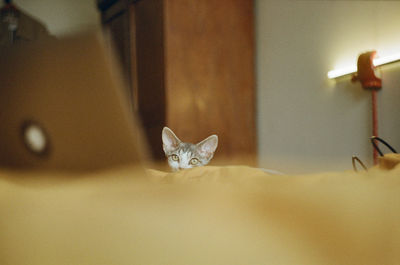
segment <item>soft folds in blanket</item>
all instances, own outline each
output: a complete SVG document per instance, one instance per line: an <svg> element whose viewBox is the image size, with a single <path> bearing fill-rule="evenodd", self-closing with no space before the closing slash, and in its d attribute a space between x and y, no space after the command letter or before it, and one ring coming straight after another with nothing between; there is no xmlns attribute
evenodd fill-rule
<svg viewBox="0 0 400 265"><path fill-rule="evenodd" d="M65 175L45 173L0 172L0 264L39 265L54 264L268 264L397 264L400 259L400 168L387 171L373 169L365 173L342 172L296 176L271 176L257 169L245 167L204 167L174 173L128 168L101 172L85 175Z"/></svg>

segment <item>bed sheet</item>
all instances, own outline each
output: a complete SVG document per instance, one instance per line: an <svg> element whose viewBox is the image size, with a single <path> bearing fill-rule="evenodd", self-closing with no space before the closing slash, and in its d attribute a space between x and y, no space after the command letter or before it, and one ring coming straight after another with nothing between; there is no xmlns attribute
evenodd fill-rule
<svg viewBox="0 0 400 265"><path fill-rule="evenodd" d="M244 166L213 167L209 166L171 173L134 167L119 168L84 174L70 174L50 172L0 171L0 264L166 264L397 264L400 259L400 168L396 167L389 172L375 168L365 172L335 172L307 175L270 175L258 169Z"/></svg>

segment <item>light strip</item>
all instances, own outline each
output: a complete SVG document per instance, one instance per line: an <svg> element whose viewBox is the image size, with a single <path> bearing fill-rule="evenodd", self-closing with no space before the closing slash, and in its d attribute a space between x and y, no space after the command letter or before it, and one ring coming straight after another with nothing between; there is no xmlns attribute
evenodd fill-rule
<svg viewBox="0 0 400 265"><path fill-rule="evenodd" d="M328 72L328 78L333 79L338 77L343 76L357 72L357 68L355 65L354 67L344 68L332 70Z"/></svg>
<svg viewBox="0 0 400 265"><path fill-rule="evenodd" d="M386 64L395 62L400 60L400 53L399 53L388 56L379 58L377 58L373 59L373 62L374 66L379 66L384 65Z"/></svg>
<svg viewBox="0 0 400 265"><path fill-rule="evenodd" d="M355 73L357 72L357 68L358 67L354 66L352 67L344 68L332 70L328 72L328 78L332 79L343 76ZM399 53L388 56L373 59L373 63L375 67L395 62L400 61L400 53Z"/></svg>

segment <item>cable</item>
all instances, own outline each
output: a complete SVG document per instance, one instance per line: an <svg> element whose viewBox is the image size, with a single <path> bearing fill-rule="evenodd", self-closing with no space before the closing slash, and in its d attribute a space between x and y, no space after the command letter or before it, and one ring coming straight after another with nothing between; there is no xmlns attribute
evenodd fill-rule
<svg viewBox="0 0 400 265"><path fill-rule="evenodd" d="M377 90L374 89L371 91L372 95L372 136L374 137L378 137L378 123L377 104ZM378 162L378 148L374 148L373 151L373 162L375 166Z"/></svg>
<svg viewBox="0 0 400 265"><path fill-rule="evenodd" d="M352 157L352 161L353 169L355 172L358 172L356 165L356 161L357 162L362 166L365 171L368 171L367 167L364 164L357 156L353 155Z"/></svg>
<svg viewBox="0 0 400 265"><path fill-rule="evenodd" d="M378 137L374 136L372 137L371 138L371 142L374 148L374 150L376 150L379 154L380 156L384 156L384 155L381 151L377 145L378 144L374 141L378 141L382 143L389 149L394 153L397 153L397 151L385 141L382 139Z"/></svg>

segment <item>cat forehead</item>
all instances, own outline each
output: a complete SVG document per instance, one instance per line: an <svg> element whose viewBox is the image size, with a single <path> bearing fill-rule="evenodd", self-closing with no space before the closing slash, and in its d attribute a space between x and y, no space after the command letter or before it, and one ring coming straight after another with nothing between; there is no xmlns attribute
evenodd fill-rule
<svg viewBox="0 0 400 265"><path fill-rule="evenodd" d="M189 143L187 143L181 142L178 147L177 150L178 151L181 153L187 153L191 152L192 153L196 153L197 148L195 144Z"/></svg>
<svg viewBox="0 0 400 265"><path fill-rule="evenodd" d="M198 156L199 154L197 148L197 147L195 144L182 142L180 143L179 143L178 147L174 149L167 152L166 151L166 155L176 154L180 156Z"/></svg>

